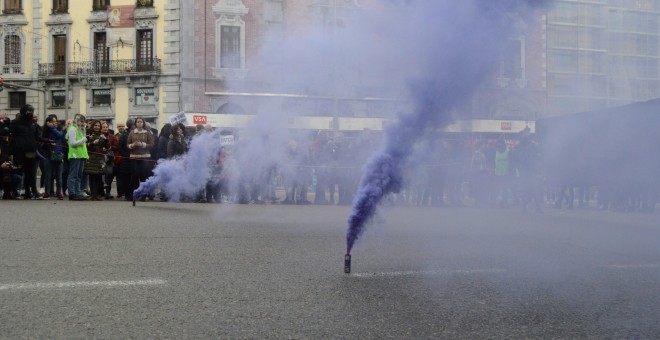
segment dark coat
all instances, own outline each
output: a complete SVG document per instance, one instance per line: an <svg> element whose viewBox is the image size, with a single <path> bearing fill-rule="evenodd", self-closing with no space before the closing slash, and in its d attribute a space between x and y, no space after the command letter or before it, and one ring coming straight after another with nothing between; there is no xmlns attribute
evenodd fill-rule
<svg viewBox="0 0 660 340"><path fill-rule="evenodd" d="M102 135L99 131L98 133L93 133L88 136L87 149L89 157L85 165L85 173L90 174L105 174L105 162L106 164L105 155L110 148L109 140L106 138L102 138L101 139ZM99 143L95 143L96 140Z"/></svg>
<svg viewBox="0 0 660 340"><path fill-rule="evenodd" d="M167 152L169 141L169 136L159 136L156 148L157 152L158 159L161 159L168 158L168 154Z"/></svg>
<svg viewBox="0 0 660 340"><path fill-rule="evenodd" d="M42 138L38 135L38 131L35 124L30 120L28 120L18 118L11 121L9 128L11 135L11 140L10 147L14 154L23 154L29 152L36 152L37 148L37 141Z"/></svg>
<svg viewBox="0 0 660 340"><path fill-rule="evenodd" d="M188 149L188 147L185 138L181 137L182 138L176 138L171 135L169 139L169 140L167 148L167 153L170 158L182 155L186 153Z"/></svg>
<svg viewBox="0 0 660 340"><path fill-rule="evenodd" d="M119 173L124 174L130 174L132 171L132 166L130 158L130 150L128 147L128 139L129 131L130 130L126 129L123 134L119 134L119 143L118 148L121 159L120 158Z"/></svg>

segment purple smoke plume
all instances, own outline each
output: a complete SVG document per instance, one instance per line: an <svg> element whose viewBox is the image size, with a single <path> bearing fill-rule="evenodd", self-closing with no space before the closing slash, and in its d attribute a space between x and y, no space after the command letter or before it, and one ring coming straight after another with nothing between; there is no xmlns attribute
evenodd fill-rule
<svg viewBox="0 0 660 340"><path fill-rule="evenodd" d="M413 103L410 112L399 114L396 121L388 126L382 148L368 163L363 174L348 222L346 254L350 254L356 241L364 231L366 225L374 215L378 205L387 194L400 192L403 182L402 169L417 142L426 131L444 127L452 121L451 112L469 100L486 77L490 76L499 59L499 52L511 36L514 23L510 16L513 12L525 18L531 8L549 3L541 0L469 0L453 1L436 0L432 1L412 1L404 14L398 13L400 25L389 30L394 41L391 45L404 49L408 54L399 61L403 65L416 65L408 71L408 99Z"/></svg>
<svg viewBox="0 0 660 340"><path fill-rule="evenodd" d="M206 132L195 136L191 141L189 151L180 157L171 159L160 160L154 170L154 174L139 186L133 193L134 197L138 197L154 193L158 187L162 188L166 193L170 201L176 202L180 201L182 197L192 197L200 191L212 177L212 169L211 165L217 163L220 152L222 146L220 142L220 129L213 132Z"/></svg>

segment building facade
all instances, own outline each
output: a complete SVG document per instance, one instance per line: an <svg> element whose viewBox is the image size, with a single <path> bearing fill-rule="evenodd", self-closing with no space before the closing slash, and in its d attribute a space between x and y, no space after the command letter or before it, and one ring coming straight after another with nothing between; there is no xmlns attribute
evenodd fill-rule
<svg viewBox="0 0 660 340"><path fill-rule="evenodd" d="M158 127L181 111L189 113L189 124L241 125L276 102L308 118L302 125L312 128L345 129L382 128L382 122L407 107L391 91L366 84L352 93L332 94L309 90L275 88L257 72L266 39L294 36L312 28L336 31L350 24L350 15L360 11L381 10L386 3L390 11L396 11L396 1L362 0L79 0L33 0L0 0L0 75L9 85L0 94L0 109L14 114L23 103L35 104L40 113L56 114L63 119L77 113L114 122L139 115ZM538 11L532 19L511 15L517 33L504 48L497 74L483 85L468 104L458 110L460 119L530 121L540 118L630 103L660 97L659 46L660 0L557 0L551 8Z"/></svg>
<svg viewBox="0 0 660 340"><path fill-rule="evenodd" d="M161 124L165 115L179 111L180 45L180 0L2 0L2 13L0 17L0 64L6 88L0 94L0 107L11 114L27 103L34 105L41 114L55 114L61 119L71 118L77 112L90 118L108 120L112 126L131 117L142 116L155 127Z"/></svg>
<svg viewBox="0 0 660 340"><path fill-rule="evenodd" d="M258 69L263 59L265 40L272 42L284 36L291 37L311 29L324 29L328 32L340 28L354 11L368 10L374 1L336 0L222 0L198 1L182 10L184 22L194 22L194 25L185 25L183 29L183 59L195 61L182 67L182 104L186 113L194 113L191 123L209 123L222 126L243 125L247 120L228 116L235 115L255 115L272 106L285 106L297 116L307 116L305 123L296 126L319 129L333 129L354 124L350 129L361 129L355 122L343 118L360 118L366 123L382 128L380 116L392 117L397 107L392 101L370 98L364 93L354 93L339 99L326 92L297 88L293 79L287 88L279 78L277 87L269 79L261 77Z"/></svg>
<svg viewBox="0 0 660 340"><path fill-rule="evenodd" d="M306 127L317 129L361 130L365 128L381 129L385 121L394 117L397 112L406 109L409 104L396 99L397 89L388 89L366 83L362 86L356 86L355 91L338 96L307 89L285 91L271 87L267 79L259 78L259 57L264 55L264 40L280 36L291 37L307 30L318 29L332 32L350 24L350 18L355 12L384 10L391 11L401 10L395 1L315 0L222 0L203 1L199 0L182 9L182 21L195 23L182 28L183 59L195 61L182 66L181 100L184 111L189 113L189 122L225 126L247 122L230 115L254 115L273 105L283 105L292 110L297 110L296 115L306 117ZM545 90L543 60L543 12L539 11L533 19L515 16L517 32L501 59L498 74L485 85L467 106L460 108L459 117L463 119L498 120L533 120L545 114ZM295 123L296 128L305 125ZM399 5L406 5L404 0Z"/></svg>
<svg viewBox="0 0 660 340"><path fill-rule="evenodd" d="M660 75L658 70L660 59L659 41L660 33L660 0L558 0L546 17L547 97L547 110L549 116L554 116L644 101L660 97Z"/></svg>

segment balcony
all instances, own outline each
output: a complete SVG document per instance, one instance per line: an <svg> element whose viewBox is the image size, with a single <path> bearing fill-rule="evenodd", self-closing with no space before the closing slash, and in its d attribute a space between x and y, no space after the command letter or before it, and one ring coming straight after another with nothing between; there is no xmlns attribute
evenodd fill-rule
<svg viewBox="0 0 660 340"><path fill-rule="evenodd" d="M9 74L21 73L23 72L22 68L22 64L4 64L6 65L2 65L0 69L2 73Z"/></svg>
<svg viewBox="0 0 660 340"><path fill-rule="evenodd" d="M154 58L145 60L141 59L136 59L114 60L101 63L92 61L84 62L74 62L68 63L69 71L69 75L92 75L97 74L107 76L122 76L130 74L137 74L142 73L153 74L157 74L161 72L161 59ZM39 64L39 77L61 76L65 75L65 63L49 63L47 64Z"/></svg>

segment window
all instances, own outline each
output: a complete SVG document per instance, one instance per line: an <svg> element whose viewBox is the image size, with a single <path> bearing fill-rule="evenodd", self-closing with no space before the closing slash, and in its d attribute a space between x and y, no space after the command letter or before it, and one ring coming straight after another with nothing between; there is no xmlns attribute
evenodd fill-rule
<svg viewBox="0 0 660 340"><path fill-rule="evenodd" d="M68 0L53 0L52 12L53 14L60 13L67 13L68 11Z"/></svg>
<svg viewBox="0 0 660 340"><path fill-rule="evenodd" d="M577 87L580 82L579 77L575 75L553 74L548 74L548 95L565 96L573 96L577 93Z"/></svg>
<svg viewBox="0 0 660 340"><path fill-rule="evenodd" d="M66 58L66 49L67 39L66 35L53 35L54 43L54 57L53 57L55 65L54 66L54 74L61 75L65 74Z"/></svg>
<svg viewBox="0 0 660 340"><path fill-rule="evenodd" d="M150 28L146 30L137 30L137 59L136 61L137 65L137 71L153 71L153 32Z"/></svg>
<svg viewBox="0 0 660 340"><path fill-rule="evenodd" d="M96 11L106 10L110 5L110 0L93 0L93 10Z"/></svg>
<svg viewBox="0 0 660 340"><path fill-rule="evenodd" d="M658 5L657 3L652 0L636 0L636 9L649 10L657 9Z"/></svg>
<svg viewBox="0 0 660 340"><path fill-rule="evenodd" d="M550 22L569 23L574 24L578 22L579 11L576 4L571 3L559 2L548 14Z"/></svg>
<svg viewBox="0 0 660 340"><path fill-rule="evenodd" d="M605 73L605 54L596 52L586 51L588 52L580 52L578 56L579 60L579 67L580 71L588 73Z"/></svg>
<svg viewBox="0 0 660 340"><path fill-rule="evenodd" d="M577 60L578 62L578 56L577 52L568 50L549 50L547 55L548 71L553 72L576 72L578 67Z"/></svg>
<svg viewBox="0 0 660 340"><path fill-rule="evenodd" d="M580 28L578 32L578 48L595 49L604 49L604 33L602 29L594 28Z"/></svg>
<svg viewBox="0 0 660 340"><path fill-rule="evenodd" d="M54 107L64 107L65 105L66 95L65 90L55 90L51 92L51 106Z"/></svg>
<svg viewBox="0 0 660 340"><path fill-rule="evenodd" d="M109 48L107 45L107 37L106 32L94 32L94 60L96 64L96 71L102 73L109 73Z"/></svg>
<svg viewBox="0 0 660 340"><path fill-rule="evenodd" d="M9 104L10 108L15 109L19 109L24 105L26 104L26 92L10 92L9 95Z"/></svg>
<svg viewBox="0 0 660 340"><path fill-rule="evenodd" d="M240 57L240 27L236 26L222 26L221 31L221 68L241 68Z"/></svg>
<svg viewBox="0 0 660 340"><path fill-rule="evenodd" d="M499 76L503 78L520 79L522 78L522 40L510 40L507 45L504 51L500 61L500 65Z"/></svg>
<svg viewBox="0 0 660 340"><path fill-rule="evenodd" d="M578 48L578 31L576 27L566 26L552 26L548 28L548 47L553 48L553 47Z"/></svg>
<svg viewBox="0 0 660 340"><path fill-rule="evenodd" d="M147 105L151 105L151 106L155 105L155 90L152 86L148 88L136 88L135 91L135 101L136 105L141 105L139 106Z"/></svg>
<svg viewBox="0 0 660 340"><path fill-rule="evenodd" d="M153 7L153 0L137 0L136 6L139 7Z"/></svg>
<svg viewBox="0 0 660 340"><path fill-rule="evenodd" d="M22 5L21 0L4 0L4 5L3 14L18 14L22 13Z"/></svg>
<svg viewBox="0 0 660 340"><path fill-rule="evenodd" d="M111 106L111 89L97 89L99 90L94 90L92 91L93 101L92 106Z"/></svg>
<svg viewBox="0 0 660 340"><path fill-rule="evenodd" d="M250 10L244 5L242 0L234 0L232 1L220 1L212 8L216 19L214 35L215 41L215 52L213 72L214 77L219 78L224 78L228 77L237 79L244 78L246 74L245 64L246 26L244 18ZM266 18L269 20L274 18Z"/></svg>
<svg viewBox="0 0 660 340"><path fill-rule="evenodd" d="M17 35L6 35L4 43L4 64L2 68L2 73L22 73L21 56L21 38Z"/></svg>

